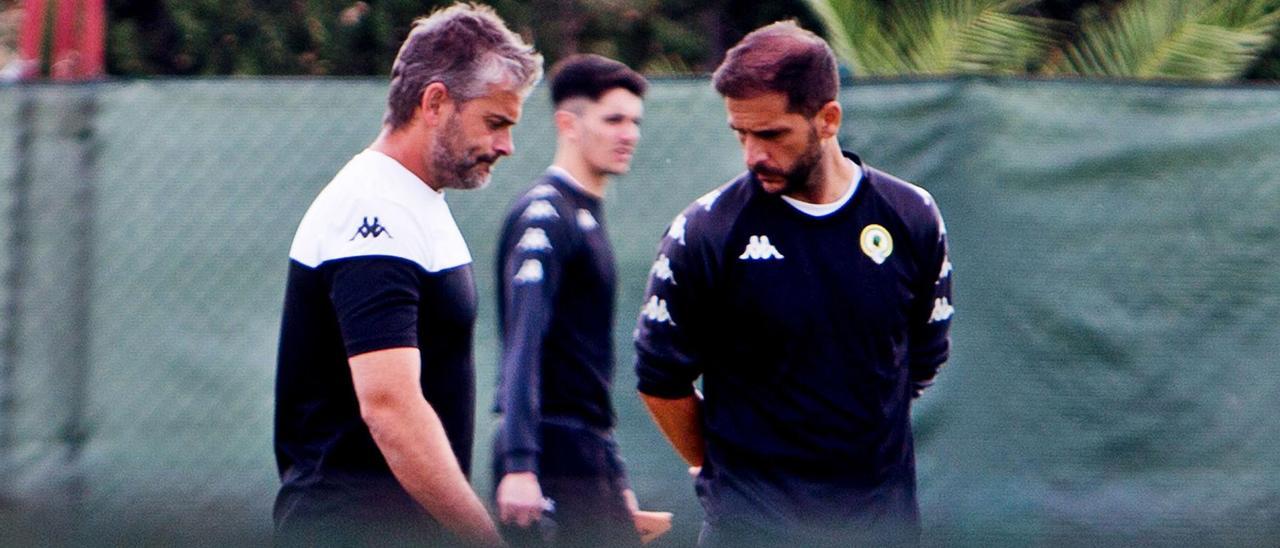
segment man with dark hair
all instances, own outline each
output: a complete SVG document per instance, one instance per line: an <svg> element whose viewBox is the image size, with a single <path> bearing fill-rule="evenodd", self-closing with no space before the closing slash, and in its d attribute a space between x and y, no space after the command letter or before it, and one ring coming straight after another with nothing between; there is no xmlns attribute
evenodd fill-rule
<svg viewBox="0 0 1280 548"><path fill-rule="evenodd" d="M274 510L278 543L292 545L500 545L494 524L468 482L474 420L473 326L476 309L470 254L443 198L444 188L477 188L487 183L492 164L512 152L511 128L520 117L523 100L541 75L541 58L486 7L457 4L416 22L395 60L386 116L377 140L347 163L309 207L292 243L281 333L276 388L275 451L282 483Z"/></svg>
<svg viewBox="0 0 1280 548"><path fill-rule="evenodd" d="M511 524L506 537L516 545L621 546L639 544L632 513L637 510L612 433L615 420L610 395L614 365L612 331L616 283L614 258L603 221L603 198L611 176L627 173L638 138L646 80L621 63L595 55L574 55L557 64L550 79L558 146L552 166L516 199L505 221L498 251L499 308L503 350L495 409L501 414L494 447L495 498L501 522ZM554 525L554 539L546 538Z"/></svg>
<svg viewBox="0 0 1280 548"><path fill-rule="evenodd" d="M757 29L729 51L713 80L726 102L729 125L741 142L747 172L696 201L676 217L660 246L636 334L638 387L655 420L683 458L701 468L696 487L708 515L700 542L703 546L867 546L916 544L919 536L910 406L948 357L951 283L945 228L933 199L926 191L864 164L858 156L841 150L837 138L842 116L834 56L824 40L788 21ZM701 375L705 400L692 384Z"/></svg>

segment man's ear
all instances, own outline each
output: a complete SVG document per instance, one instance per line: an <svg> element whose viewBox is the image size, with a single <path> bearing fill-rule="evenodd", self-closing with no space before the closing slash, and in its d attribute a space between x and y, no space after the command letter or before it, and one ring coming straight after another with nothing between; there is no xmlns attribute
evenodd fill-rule
<svg viewBox="0 0 1280 548"><path fill-rule="evenodd" d="M442 121L447 109L452 107L452 99L446 86L440 82L432 82L423 91L420 98L419 111L423 120L430 127L436 126Z"/></svg>
<svg viewBox="0 0 1280 548"><path fill-rule="evenodd" d="M554 114L554 121L558 136L572 139L576 139L577 133L576 125L577 115L567 110L561 109L557 109Z"/></svg>
<svg viewBox="0 0 1280 548"><path fill-rule="evenodd" d="M837 136L839 132L842 119L842 109L839 103L833 100L828 102L820 108L814 119L818 132L820 138L825 139Z"/></svg>

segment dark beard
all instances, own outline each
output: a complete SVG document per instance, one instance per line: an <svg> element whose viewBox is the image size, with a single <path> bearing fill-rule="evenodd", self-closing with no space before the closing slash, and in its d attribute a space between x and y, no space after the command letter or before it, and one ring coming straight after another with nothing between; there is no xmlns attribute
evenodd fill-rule
<svg viewBox="0 0 1280 548"><path fill-rule="evenodd" d="M465 145L462 141L462 133L457 114L444 125L432 152L433 165L437 182L442 188L475 189L485 186L490 180L489 174L476 171L478 167L484 164L494 164L498 156L482 155L471 157L465 149Z"/></svg>
<svg viewBox="0 0 1280 548"><path fill-rule="evenodd" d="M750 170L757 175L770 175L784 178L785 182L784 186L780 193L784 195L803 193L813 186L810 178L821 160L822 152L816 129L811 127L805 152L798 158L790 170L784 171L771 169L761 165L753 166Z"/></svg>

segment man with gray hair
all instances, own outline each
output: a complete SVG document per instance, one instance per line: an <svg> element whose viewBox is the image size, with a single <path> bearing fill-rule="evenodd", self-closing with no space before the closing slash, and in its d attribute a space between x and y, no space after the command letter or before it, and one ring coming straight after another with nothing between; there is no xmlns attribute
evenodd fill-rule
<svg viewBox="0 0 1280 548"><path fill-rule="evenodd" d="M487 183L493 163L513 151L511 129L520 117L523 100L541 76L541 57L512 32L490 8L457 3L416 22L395 61L383 129L372 144L349 161L314 201L300 223L292 245L278 356L274 447L282 483L274 508L278 542L293 545L500 545L494 524L468 482L474 423L474 376L472 336L476 305L470 253L443 198L444 188L475 189Z"/></svg>

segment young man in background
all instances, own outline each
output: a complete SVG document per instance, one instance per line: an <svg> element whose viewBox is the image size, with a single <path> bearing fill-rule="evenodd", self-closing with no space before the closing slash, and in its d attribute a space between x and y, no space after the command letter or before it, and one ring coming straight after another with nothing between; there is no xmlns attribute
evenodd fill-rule
<svg viewBox="0 0 1280 548"><path fill-rule="evenodd" d="M498 255L499 305L503 350L496 406L501 418L496 435L493 460L496 504L509 541L522 546L628 546L640 543L631 515L638 509L611 432L616 420L610 398L614 364L612 327L616 286L615 263L603 215L603 201L611 176L627 173L638 141L646 80L621 63L594 55L573 55L553 68L550 83L558 145L553 164L514 203L503 226Z"/></svg>

